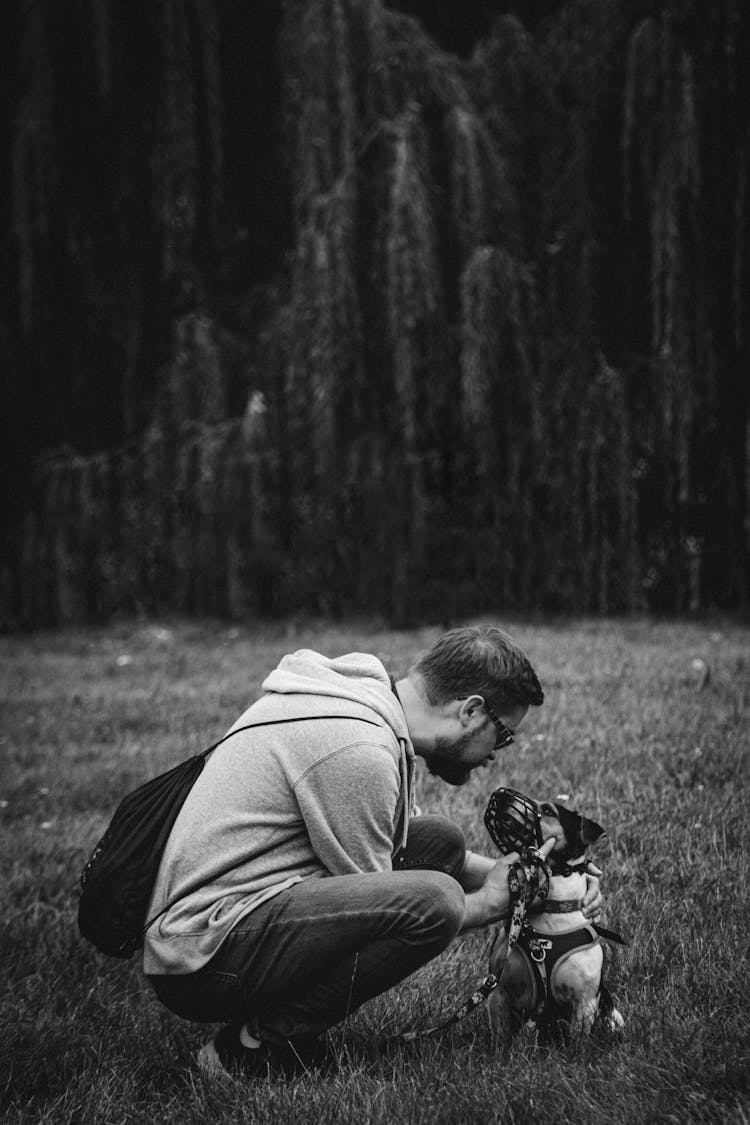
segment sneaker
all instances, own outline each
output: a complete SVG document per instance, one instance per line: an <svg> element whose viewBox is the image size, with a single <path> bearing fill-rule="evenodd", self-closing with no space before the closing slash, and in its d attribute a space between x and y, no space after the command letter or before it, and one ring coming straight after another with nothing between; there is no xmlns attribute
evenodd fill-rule
<svg viewBox="0 0 750 1125"><path fill-rule="evenodd" d="M278 1074L289 1076L303 1073L310 1069L324 1066L329 1059L325 1046L317 1037L297 1037L281 1043L262 1042L258 1048L248 1048L240 1041L240 1025L227 1025L216 1036L202 1047L197 1056L198 1067L207 1075L227 1074L250 1079L261 1079Z"/></svg>

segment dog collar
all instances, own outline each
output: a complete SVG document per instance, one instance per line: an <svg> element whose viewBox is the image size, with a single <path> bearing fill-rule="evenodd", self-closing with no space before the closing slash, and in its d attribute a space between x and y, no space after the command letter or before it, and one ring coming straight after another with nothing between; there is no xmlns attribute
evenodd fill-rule
<svg viewBox="0 0 750 1125"><path fill-rule="evenodd" d="M546 899L540 907L539 913L571 913L582 910L582 900L577 899L554 900Z"/></svg>
<svg viewBox="0 0 750 1125"><path fill-rule="evenodd" d="M564 877L568 877L575 874L586 874L584 866L571 864L564 861L556 863L552 855L548 856L548 862L554 876Z"/></svg>

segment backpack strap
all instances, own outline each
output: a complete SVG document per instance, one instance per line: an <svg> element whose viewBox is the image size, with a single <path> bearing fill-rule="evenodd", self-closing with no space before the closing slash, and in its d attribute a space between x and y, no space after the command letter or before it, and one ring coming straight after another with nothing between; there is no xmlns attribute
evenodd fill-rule
<svg viewBox="0 0 750 1125"><path fill-rule="evenodd" d="M240 732L265 726L278 725L296 722L329 719L351 719L355 721L364 722L374 726L383 727L381 723L362 717L337 714L329 715L296 716L282 719L268 720L256 723L247 724L232 730L225 735L212 745L196 754L195 757L201 757L205 758L224 742Z"/></svg>

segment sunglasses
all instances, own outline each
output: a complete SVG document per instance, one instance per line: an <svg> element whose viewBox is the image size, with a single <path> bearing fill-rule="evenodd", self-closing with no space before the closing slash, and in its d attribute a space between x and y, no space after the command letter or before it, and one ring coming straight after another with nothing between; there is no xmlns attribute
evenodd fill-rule
<svg viewBox="0 0 750 1125"><path fill-rule="evenodd" d="M496 740L494 748L495 752L499 751L508 746L514 742L514 735L503 722L491 706L484 700L485 708L490 719L494 725L496 730ZM455 697L460 700L469 698L466 696Z"/></svg>

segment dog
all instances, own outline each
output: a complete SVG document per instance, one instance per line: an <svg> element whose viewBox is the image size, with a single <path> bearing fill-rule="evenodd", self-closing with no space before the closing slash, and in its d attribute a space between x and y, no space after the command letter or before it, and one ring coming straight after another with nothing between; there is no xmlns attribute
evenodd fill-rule
<svg viewBox="0 0 750 1125"><path fill-rule="evenodd" d="M535 802L541 838L555 837L556 843L548 858L552 873L546 898L532 907L516 944L505 961L509 938L503 925L499 929L490 952L490 971L501 980L487 1000L491 1030L503 1038L516 1033L525 1025L535 1026L539 1043L568 1040L574 1034L588 1035L598 1021L605 1030L614 1033L623 1029L624 1020L601 981L604 961L601 934L624 944L619 935L599 929L586 920L580 908L586 888L586 850L607 835L599 824L556 802Z"/></svg>

